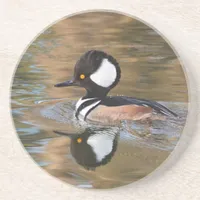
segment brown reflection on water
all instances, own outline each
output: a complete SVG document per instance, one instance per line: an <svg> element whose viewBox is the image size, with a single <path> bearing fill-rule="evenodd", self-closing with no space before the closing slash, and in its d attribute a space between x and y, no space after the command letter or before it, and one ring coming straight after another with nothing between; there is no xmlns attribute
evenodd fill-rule
<svg viewBox="0 0 200 200"><path fill-rule="evenodd" d="M70 151L69 146L71 141L65 137L59 137L51 140L47 145L45 153L40 155L42 159L52 163L44 168L53 175L69 183L76 185L84 185L91 184L95 188L107 188L114 187L130 183L144 177L151 172L158 166L162 163L163 159L168 156L169 152L162 150L154 149L150 149L150 147L139 144L134 142L135 141L129 142L125 141L120 143L116 152L111 162L103 166L97 167L95 171L89 171L85 169L72 160L71 156L65 156L70 155Z"/></svg>
<svg viewBox="0 0 200 200"><path fill-rule="evenodd" d="M105 51L115 57L121 66L122 74L120 83L109 93L112 95L123 95L174 103L177 103L171 107L176 109L179 104L187 103L188 98L185 77L179 61L170 47L155 31L138 21L122 15L104 12L102 13L92 13L77 15L61 21L55 24L38 36L25 53L20 62L14 78L12 93L12 111L15 124L18 134L24 145L36 162L47 170L51 174L75 185L91 186L97 188L106 188L121 185L137 180L151 172L165 160L173 148L156 148L152 146L148 148L148 140L144 145L140 145L139 140L133 141L120 140L116 153L111 162L104 166L97 168L96 171L87 171L76 163L70 156L69 148L70 142L69 138L57 136L52 131L59 126L69 130L75 130L70 124L62 124L53 119L45 118L40 114L40 110L46 106L53 105L65 98L72 100L76 100L82 96L85 92L82 88L54 88L53 84L69 79L73 76L73 69L76 62L80 56L87 51L93 49ZM184 109L180 108L179 109L185 121L187 113L187 109L185 105ZM169 140L174 140L174 146L179 138L181 131L179 131L174 139L174 136L170 136ZM56 98L61 98L61 100L56 100ZM180 127L183 128L184 122Z"/></svg>

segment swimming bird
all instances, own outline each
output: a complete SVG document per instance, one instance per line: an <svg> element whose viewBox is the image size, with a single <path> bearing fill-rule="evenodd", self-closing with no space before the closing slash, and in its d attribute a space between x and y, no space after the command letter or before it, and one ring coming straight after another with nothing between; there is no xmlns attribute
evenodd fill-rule
<svg viewBox="0 0 200 200"><path fill-rule="evenodd" d="M96 50L90 50L82 55L75 65L73 78L71 80L56 84L55 87L63 87L76 86L85 88L86 94L77 101L75 108L75 115L77 119L86 121L89 120L97 122L118 122L124 120L145 120L164 119L168 116L173 117L178 117L178 115L163 105L155 101L125 96L108 96L109 91L115 87L119 83L121 75L121 70L119 64L116 59L112 56L102 51Z"/></svg>

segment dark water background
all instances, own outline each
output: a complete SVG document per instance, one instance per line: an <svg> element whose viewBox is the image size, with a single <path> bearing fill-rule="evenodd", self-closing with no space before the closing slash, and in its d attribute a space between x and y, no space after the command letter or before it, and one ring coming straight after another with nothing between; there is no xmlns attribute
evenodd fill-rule
<svg viewBox="0 0 200 200"><path fill-rule="evenodd" d="M109 13L89 13L75 16L61 21L50 27L36 38L24 54L19 64L15 75L11 94L12 102L12 113L17 133L27 151L37 163L51 174L69 183L86 188L110 188L130 183L143 177L150 173L166 159L175 146L182 132L187 114L187 88L184 74L179 61L169 45L152 29L140 22L131 18L117 14ZM159 101L176 112L181 118L175 120L171 119L165 122L155 121L151 127L135 122L123 122L120 127L110 127L114 134L119 134L116 152L110 161L103 166L97 167L95 171L89 171L77 163L71 154L70 149L71 140L67 137L56 134L52 130L61 130L81 134L88 125L79 124L73 117L74 103L86 92L80 88L54 88L53 84L72 78L74 64L82 54L91 49L102 50L114 56L120 64L122 72L121 80L118 86L111 91L109 95L122 95L148 99ZM89 128L93 130L93 124Z"/></svg>

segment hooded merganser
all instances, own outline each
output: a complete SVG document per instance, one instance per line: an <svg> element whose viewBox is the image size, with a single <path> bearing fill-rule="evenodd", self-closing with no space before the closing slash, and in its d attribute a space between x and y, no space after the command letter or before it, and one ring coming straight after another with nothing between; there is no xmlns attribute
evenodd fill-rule
<svg viewBox="0 0 200 200"><path fill-rule="evenodd" d="M94 129L86 128L84 132L81 134L72 134L60 131L54 131L55 133L69 137L71 139L70 150L72 155L78 164L84 167L85 169L90 170L95 170L97 166L98 167L104 165L105 165L109 162L110 162L115 153L117 148L118 139L119 133L114 130L110 128L101 128L93 130Z"/></svg>
<svg viewBox="0 0 200 200"><path fill-rule="evenodd" d="M179 117L175 113L159 103L153 101L123 96L107 96L108 92L117 85L119 81L121 76L121 72L120 67L117 61L110 55L104 52L96 50L90 50L81 56L75 65L74 76L72 80L60 83L55 85L55 87L78 86L85 88L87 92L85 96L79 99L80 100L76 103L75 114L76 118L86 120L90 120L98 122L108 122L126 120L137 120L156 119L168 116Z"/></svg>

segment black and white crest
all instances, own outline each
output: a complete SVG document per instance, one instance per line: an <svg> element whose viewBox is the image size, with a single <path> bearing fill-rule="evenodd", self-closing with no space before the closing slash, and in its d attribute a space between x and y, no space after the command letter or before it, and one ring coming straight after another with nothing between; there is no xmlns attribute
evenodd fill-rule
<svg viewBox="0 0 200 200"><path fill-rule="evenodd" d="M92 50L87 52L83 55L80 58L77 62L75 66L74 76L75 80L79 81L81 86L85 87L85 88L91 92L96 90L100 88L105 90L108 91L112 88L116 86L120 79L121 72L120 69L118 62L110 55L102 51ZM84 73L85 79L80 81L80 75Z"/></svg>

